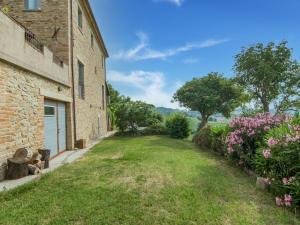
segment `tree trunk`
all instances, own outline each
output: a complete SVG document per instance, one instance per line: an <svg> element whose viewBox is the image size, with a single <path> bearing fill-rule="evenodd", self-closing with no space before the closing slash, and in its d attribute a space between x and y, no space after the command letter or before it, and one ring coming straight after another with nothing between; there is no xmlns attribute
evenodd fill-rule
<svg viewBox="0 0 300 225"><path fill-rule="evenodd" d="M7 160L8 166L7 174L6 175L6 179L11 180L13 180L18 179L23 177L28 176L29 172L28 167L28 160L26 159L16 158L12 158Z"/></svg>
<svg viewBox="0 0 300 225"><path fill-rule="evenodd" d="M267 95L264 93L263 92L261 99L261 100L263 107L263 111L266 113L270 111L269 108L269 103L267 99Z"/></svg>
<svg viewBox="0 0 300 225"><path fill-rule="evenodd" d="M208 121L208 117L210 117L204 114L201 114L201 121L199 126L199 130L204 129L207 125Z"/></svg>
<svg viewBox="0 0 300 225"><path fill-rule="evenodd" d="M266 113L270 112L269 105L269 103L265 102L263 102L263 111Z"/></svg>
<svg viewBox="0 0 300 225"><path fill-rule="evenodd" d="M24 159L28 157L29 155L29 150L28 150L25 148L21 148L17 150L13 156L13 158L20 158Z"/></svg>
<svg viewBox="0 0 300 225"><path fill-rule="evenodd" d="M38 175L41 171L39 167L35 165L29 164L28 166L29 174L34 175Z"/></svg>
<svg viewBox="0 0 300 225"><path fill-rule="evenodd" d="M46 169L49 168L49 164L50 154L51 151L47 149L41 149L37 151L41 154L42 158L41 156L42 163L43 161L44 163L42 167L42 169Z"/></svg>

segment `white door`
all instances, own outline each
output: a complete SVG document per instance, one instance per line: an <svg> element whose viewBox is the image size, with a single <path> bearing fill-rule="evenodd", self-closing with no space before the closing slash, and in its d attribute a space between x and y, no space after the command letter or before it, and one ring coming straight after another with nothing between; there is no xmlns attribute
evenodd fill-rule
<svg viewBox="0 0 300 225"><path fill-rule="evenodd" d="M58 151L60 152L66 150L66 113L65 104L63 103L59 103L57 104L58 120L58 136L59 142Z"/></svg>
<svg viewBox="0 0 300 225"><path fill-rule="evenodd" d="M44 111L44 122L45 140L44 147L51 150L50 154L50 158L56 155L60 152L66 150L66 120L65 105L64 103L54 102L56 101L45 100Z"/></svg>

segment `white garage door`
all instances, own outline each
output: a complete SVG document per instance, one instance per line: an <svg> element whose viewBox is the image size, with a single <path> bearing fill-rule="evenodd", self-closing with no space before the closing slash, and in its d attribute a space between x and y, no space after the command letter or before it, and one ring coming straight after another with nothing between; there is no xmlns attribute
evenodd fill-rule
<svg viewBox="0 0 300 225"><path fill-rule="evenodd" d="M47 100L45 101L44 110L44 122L45 140L44 147L51 150L51 152L50 156L52 157L65 150L66 150L66 114L65 105L64 103Z"/></svg>

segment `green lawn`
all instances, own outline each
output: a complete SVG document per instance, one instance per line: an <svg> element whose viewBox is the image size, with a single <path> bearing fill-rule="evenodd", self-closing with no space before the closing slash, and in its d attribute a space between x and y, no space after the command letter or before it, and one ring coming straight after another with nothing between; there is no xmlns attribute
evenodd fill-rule
<svg viewBox="0 0 300 225"><path fill-rule="evenodd" d="M296 219L292 213L274 206L273 198L267 193L256 189L254 181L237 169L228 165L226 161L215 157L194 147L191 142L175 140L164 137L118 138L109 139L97 146L83 158L75 163L65 166L35 182L6 193L0 195L0 224L16 225L51 224L115 225L120 224L136 225L183 224L223 225L236 224L251 224L255 225L264 224L271 225L300 224L300 220Z"/></svg>

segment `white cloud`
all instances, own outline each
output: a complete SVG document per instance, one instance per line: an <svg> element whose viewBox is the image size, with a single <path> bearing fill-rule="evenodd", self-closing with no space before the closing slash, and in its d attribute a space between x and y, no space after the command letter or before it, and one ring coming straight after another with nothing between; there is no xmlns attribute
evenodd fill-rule
<svg viewBox="0 0 300 225"><path fill-rule="evenodd" d="M152 104L156 106L161 106L175 108L179 108L179 104L171 102L173 93L183 84L177 81L170 92L164 91L165 85L165 77L163 73L159 72L149 72L140 70L138 71L133 71L128 74L123 73L118 71L108 71L108 80L114 83L120 83L137 89L139 94L132 95L125 93L123 94L130 96L134 100L140 100Z"/></svg>
<svg viewBox="0 0 300 225"><path fill-rule="evenodd" d="M185 0L153 0L156 2L168 2L176 5L177 6L181 6Z"/></svg>
<svg viewBox="0 0 300 225"><path fill-rule="evenodd" d="M199 59L195 58L186 58L188 59L184 59L183 62L183 63L188 64L194 64L199 62Z"/></svg>
<svg viewBox="0 0 300 225"><path fill-rule="evenodd" d="M201 42L195 43L189 43L184 45L180 47L167 49L165 50L155 50L150 48L149 43L149 39L147 34L142 32L138 32L137 35L139 39L139 43L133 48L126 50L121 51L113 56L112 58L117 59L128 60L132 60L139 61L137 60L156 59L166 59L169 57L171 57L183 52L192 51L190 50L212 47L221 44L228 41L227 39L216 40L214 39L209 39Z"/></svg>

